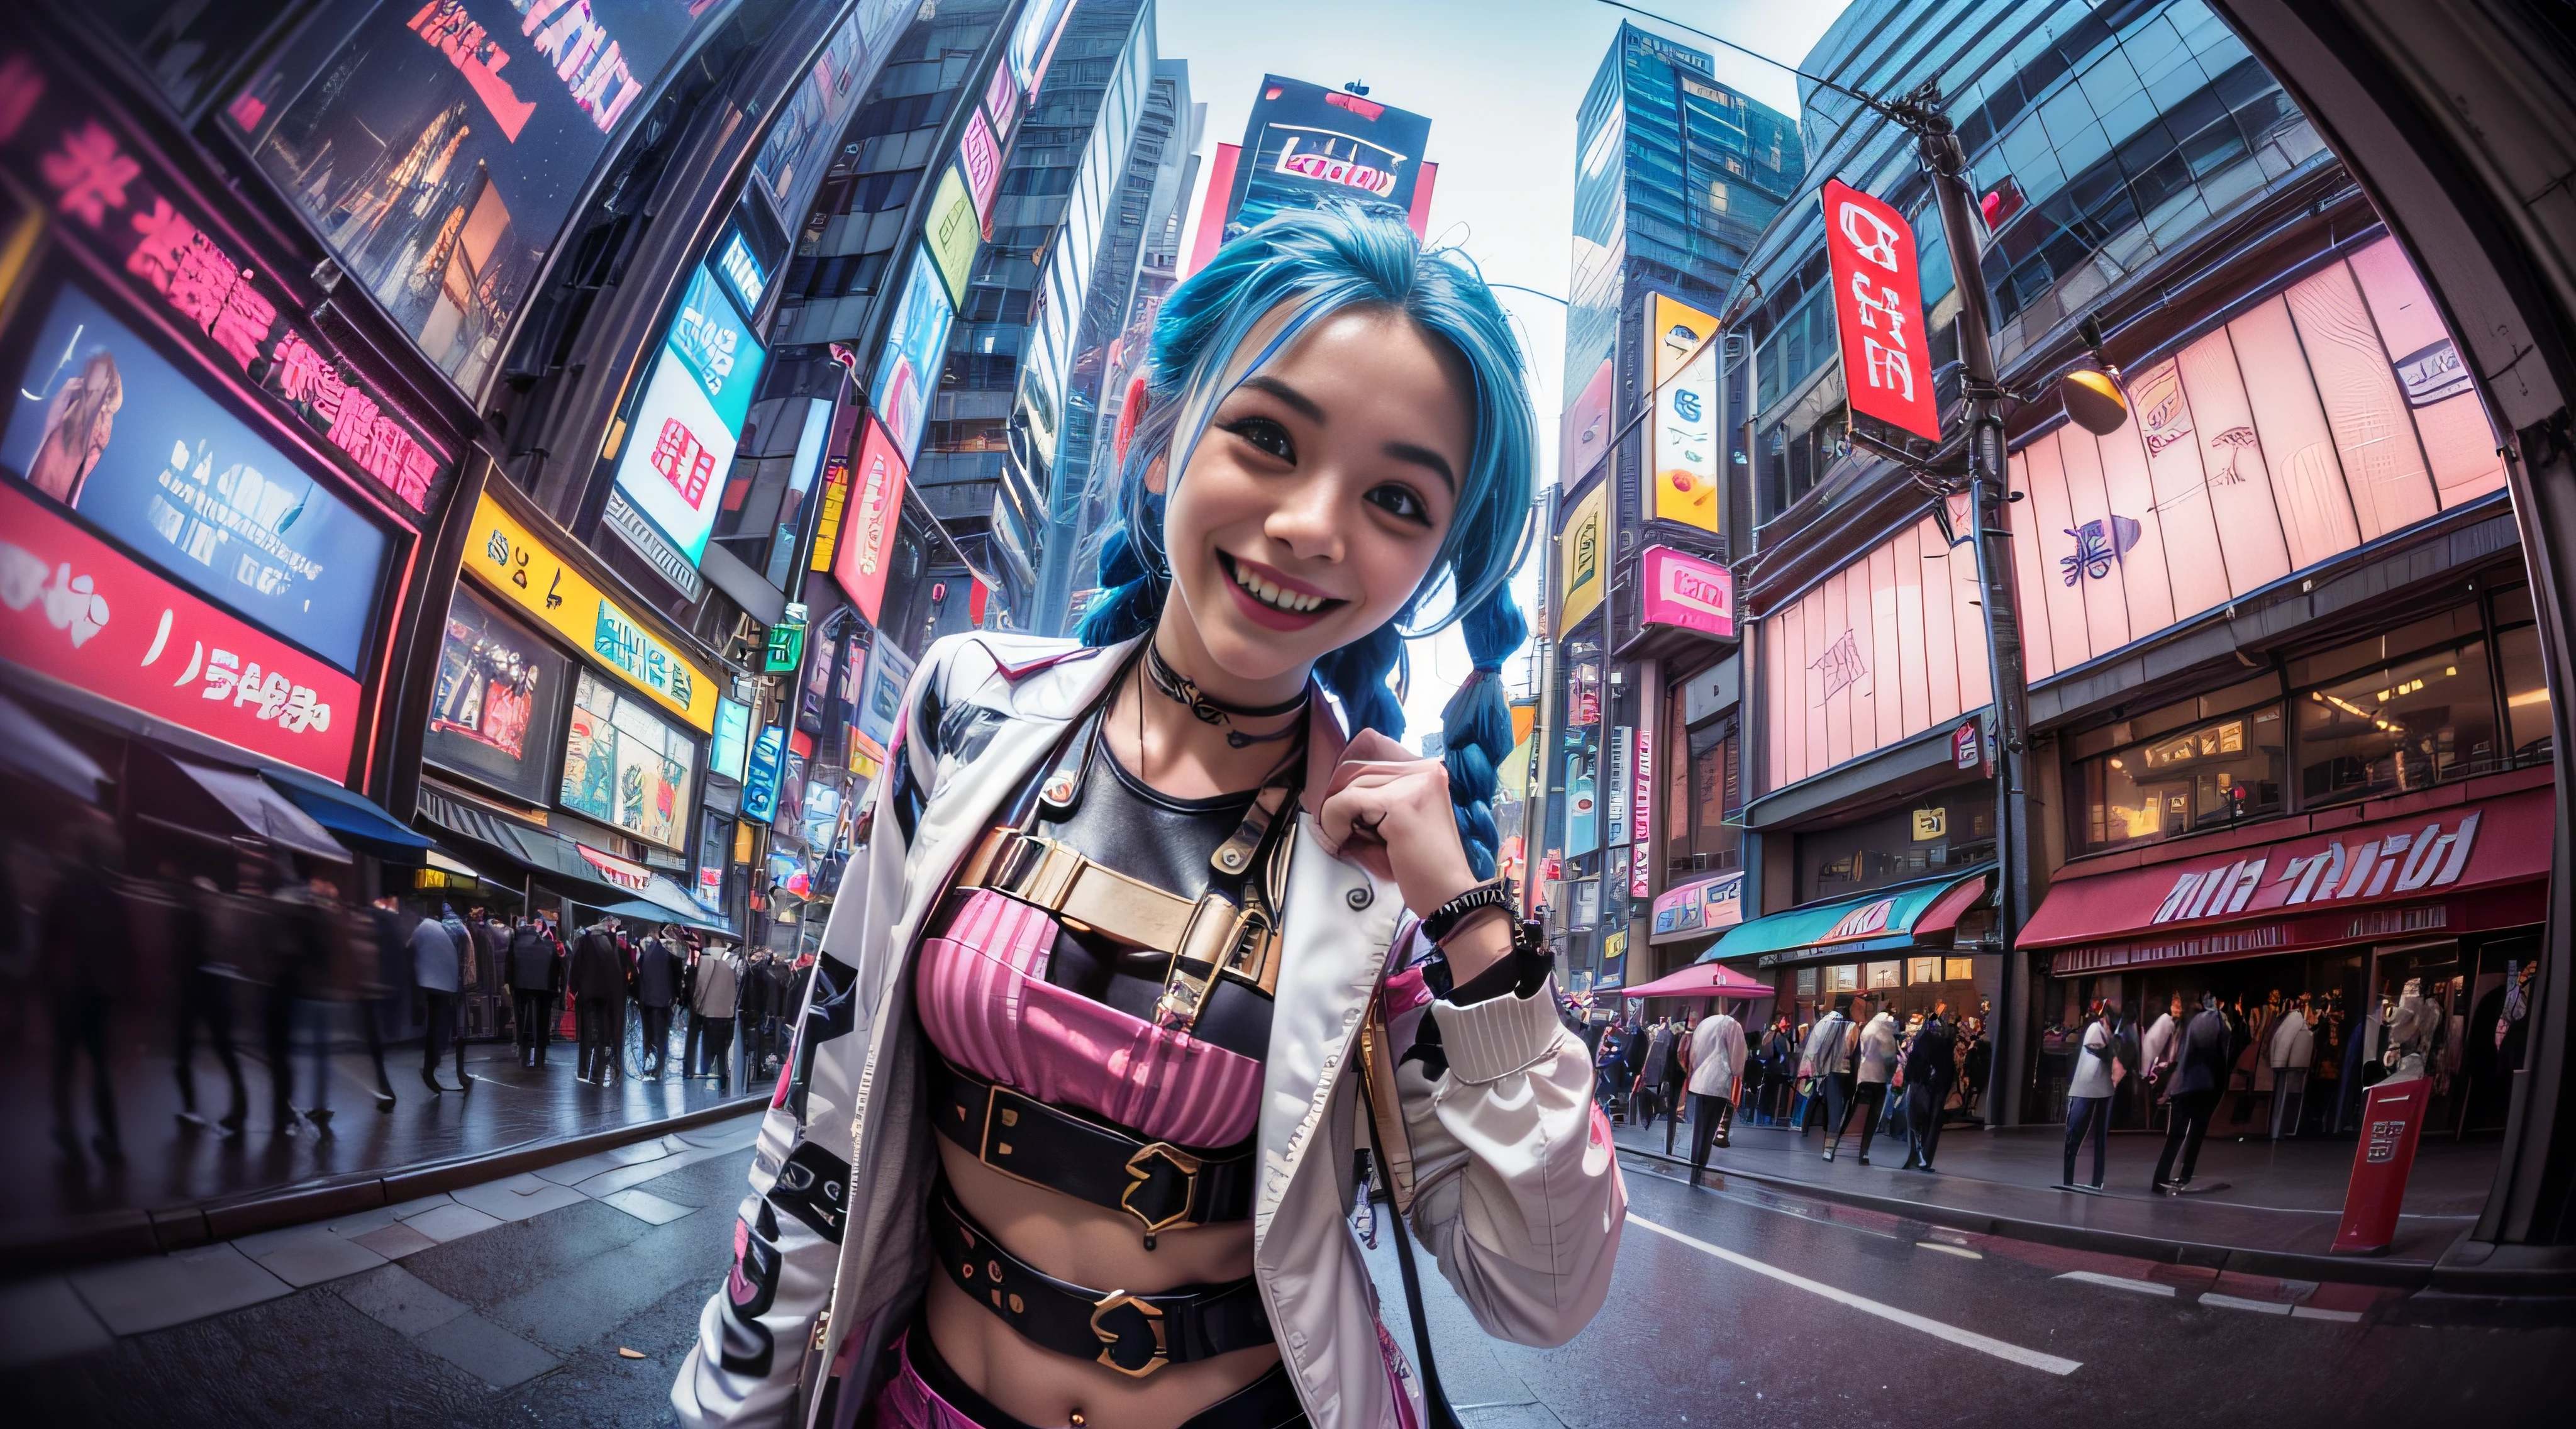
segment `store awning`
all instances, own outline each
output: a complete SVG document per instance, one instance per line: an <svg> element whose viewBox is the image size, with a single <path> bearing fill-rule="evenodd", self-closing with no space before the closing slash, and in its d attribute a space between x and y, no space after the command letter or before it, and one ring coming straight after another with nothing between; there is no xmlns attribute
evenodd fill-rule
<svg viewBox="0 0 2576 1429"><path fill-rule="evenodd" d="M668 923L730 937L736 934L728 922L690 899L672 880L657 878L656 887L648 891L648 896L601 908L602 912L650 924Z"/></svg>
<svg viewBox="0 0 2576 1429"><path fill-rule="evenodd" d="M1621 996L1632 999L1655 997L1704 997L1754 999L1776 995L1773 987L1721 963L1701 961L1647 984L1623 990Z"/></svg>
<svg viewBox="0 0 2576 1429"><path fill-rule="evenodd" d="M345 864L352 855L319 823L252 773L179 757L139 741L132 748L145 785L137 790L135 806L139 816L177 828L209 832L235 829L283 850Z"/></svg>
<svg viewBox="0 0 2576 1429"><path fill-rule="evenodd" d="M1915 947L1920 936L1937 930L1927 925L1927 916L1937 911L1948 917L1938 930L1945 931L1974 900L1974 892L1953 900L1962 889L1981 890L1990 869L1983 868L1876 890L1850 898L1817 903L1749 921L1730 930L1702 960L1736 963L1752 958L1762 968L1815 958L1865 955Z"/></svg>
<svg viewBox="0 0 2576 1429"><path fill-rule="evenodd" d="M596 907L634 898L639 890L623 887L604 877L574 841L539 827L504 817L425 788L420 795L420 814L434 826L483 847L493 849L555 891Z"/></svg>
<svg viewBox="0 0 2576 1429"><path fill-rule="evenodd" d="M86 802L97 803L108 776L95 761L16 702L0 696L0 767L68 792Z"/></svg>
<svg viewBox="0 0 2576 1429"><path fill-rule="evenodd" d="M2393 937L2431 937L2540 922L2551 865L2555 788L2544 783L2490 798L2429 804L2408 817L2356 822L2357 810L2331 811L2271 826L2306 826L2306 832L2268 841L2246 837L2250 830L2141 851L2124 864L2087 862L2062 870L2018 941L2022 947L2057 949L2053 970L2065 974L2120 967L2256 956Z"/></svg>
<svg viewBox="0 0 2576 1429"><path fill-rule="evenodd" d="M337 837L340 842L385 861L406 866L422 866L431 840L393 819L384 809L362 796L310 773L283 767L264 768L261 775L283 795Z"/></svg>

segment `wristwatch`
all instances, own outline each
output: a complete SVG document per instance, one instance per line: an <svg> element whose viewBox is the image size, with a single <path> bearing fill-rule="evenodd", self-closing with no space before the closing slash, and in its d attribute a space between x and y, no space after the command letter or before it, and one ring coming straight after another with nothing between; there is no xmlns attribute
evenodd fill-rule
<svg viewBox="0 0 2576 1429"><path fill-rule="evenodd" d="M1442 943L1469 915L1486 908L1510 909L1515 900L1508 879L1498 877L1462 892L1431 912L1423 921L1424 935L1435 944Z"/></svg>

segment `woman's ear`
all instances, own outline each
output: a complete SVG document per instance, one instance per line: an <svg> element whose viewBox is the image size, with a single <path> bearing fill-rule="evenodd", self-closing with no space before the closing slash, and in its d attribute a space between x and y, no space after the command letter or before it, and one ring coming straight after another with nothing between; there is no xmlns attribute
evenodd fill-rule
<svg viewBox="0 0 2576 1429"><path fill-rule="evenodd" d="M1157 455L1144 472L1144 485L1147 491L1156 496L1168 495L1168 467L1169 455L1167 450Z"/></svg>
<svg viewBox="0 0 2576 1429"><path fill-rule="evenodd" d="M1149 406L1146 378L1139 374L1129 385L1114 432L1114 459L1123 466L1134 432Z"/></svg>

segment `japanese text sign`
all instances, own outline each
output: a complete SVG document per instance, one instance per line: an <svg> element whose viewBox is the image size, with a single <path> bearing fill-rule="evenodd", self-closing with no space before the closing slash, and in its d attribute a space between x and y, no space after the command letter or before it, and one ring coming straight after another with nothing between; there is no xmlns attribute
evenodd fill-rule
<svg viewBox="0 0 2576 1429"><path fill-rule="evenodd" d="M2427 1076L2383 1081L2367 1090L2361 1117L2361 1139L2356 1149L2343 1212L2331 1253L2370 1254L2385 1251L2392 1242L2433 1083Z"/></svg>
<svg viewBox="0 0 2576 1429"><path fill-rule="evenodd" d="M1939 420L1933 397L1928 335L1921 310L1919 259L1911 227L1893 208L1834 179L1823 184L1822 198L1845 377L1851 409L1932 441L1940 440Z"/></svg>
<svg viewBox="0 0 2576 1429"><path fill-rule="evenodd" d="M312 771L336 782L345 781L361 716L358 681L230 616L144 568L18 488L0 485L0 658L193 730Z"/></svg>
<svg viewBox="0 0 2576 1429"><path fill-rule="evenodd" d="M578 648L701 731L713 731L719 694L716 680L655 639L639 623L515 519L487 492L481 499L466 545L463 566L497 593L517 603Z"/></svg>
<svg viewBox="0 0 2576 1429"><path fill-rule="evenodd" d="M1642 726L1637 729L1632 744L1634 770L1630 797L1631 839L1635 852L1631 862L1630 897L1643 899L1651 896L1651 861L1648 856L1652 837L1653 794L1655 779L1652 726Z"/></svg>
<svg viewBox="0 0 2576 1429"><path fill-rule="evenodd" d="M616 485L692 563L701 557L714 522L715 511L766 355L715 280L704 266L695 269L641 401L628 428L616 473Z"/></svg>
<svg viewBox="0 0 2576 1429"><path fill-rule="evenodd" d="M316 334L290 319L298 304L291 294L255 270L167 192L118 130L103 121L85 93L41 71L26 54L0 52L0 152L38 194L50 194L64 234L92 248L157 297L167 317L202 334L223 357L209 361L247 388L256 389L365 473L407 519L430 508L434 481L449 463L446 451L425 437Z"/></svg>
<svg viewBox="0 0 2576 1429"><path fill-rule="evenodd" d="M871 625L878 621L908 471L884 427L871 417L865 422L862 446L851 472L851 491L833 571L834 577Z"/></svg>

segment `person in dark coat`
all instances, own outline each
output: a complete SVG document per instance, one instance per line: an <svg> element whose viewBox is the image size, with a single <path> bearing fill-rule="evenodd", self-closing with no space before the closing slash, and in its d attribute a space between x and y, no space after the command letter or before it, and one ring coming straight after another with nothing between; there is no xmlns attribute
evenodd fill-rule
<svg viewBox="0 0 2576 1429"><path fill-rule="evenodd" d="M104 870L117 858L112 830L104 816L92 814L72 839L72 852L41 912L39 939L51 994L53 1029L52 1088L54 1140L68 1158L79 1160L79 1145L72 1108L77 1058L85 1052L90 1061L92 1099L96 1128L90 1145L104 1164L124 1161L108 1058L112 1001L118 989L127 936L120 899Z"/></svg>
<svg viewBox="0 0 2576 1429"><path fill-rule="evenodd" d="M2213 993L2203 995L2202 1009L2185 1027L2173 1076L2172 1113L2165 1145L2155 1170L2154 1191L2180 1195L2192 1178L2199 1150L2230 1074L2235 1030Z"/></svg>
<svg viewBox="0 0 2576 1429"><path fill-rule="evenodd" d="M412 983L424 1010L422 1080L434 1095L446 1090L435 1078L435 1069L442 1053L451 1042L454 1046L459 1089L470 1092L473 1082L465 1068L463 1042L456 1037L460 992L467 984L466 969L471 939L460 942L457 936L464 926L450 914L446 919L404 919L394 898L379 899L378 907L397 921L410 923L409 944L412 956Z"/></svg>
<svg viewBox="0 0 2576 1429"><path fill-rule="evenodd" d="M626 962L617 944L618 921L612 914L577 936L571 957L570 984L575 1002L579 1065L578 1078L607 1086L623 1039L625 999L630 985Z"/></svg>
<svg viewBox="0 0 2576 1429"><path fill-rule="evenodd" d="M677 1007L686 1020L683 1059L683 1077L697 1076L700 1064L700 1049L704 1034L703 1019L697 1008L697 987L703 952L701 944L694 934L683 934L684 941L676 950L683 958Z"/></svg>
<svg viewBox="0 0 2576 1429"><path fill-rule="evenodd" d="M1903 1168L1931 1172L1941 1126L1942 1110L1956 1074L1955 1038L1943 1006L1938 1005L1912 1040L1902 1072L1907 1103L1909 1154Z"/></svg>
<svg viewBox="0 0 2576 1429"><path fill-rule="evenodd" d="M173 883L169 926L178 1004L176 1075L182 1102L180 1121L191 1129L218 1126L226 1136L238 1134L246 1124L248 1096L233 1033L232 977L226 975L216 957L210 902L216 886L202 876L191 882L178 882L175 866L164 863L162 876ZM198 1113L194 1073L195 1033L201 1022L226 1074L231 1096L229 1112L218 1122L210 1123Z"/></svg>
<svg viewBox="0 0 2576 1429"><path fill-rule="evenodd" d="M636 944L634 988L642 1025L643 1074L658 1079L664 1072L674 1003L678 998L685 969L675 948L676 934L667 928L662 936L648 936Z"/></svg>
<svg viewBox="0 0 2576 1429"><path fill-rule="evenodd" d="M522 1068L537 1068L544 1064L556 983L556 951L540 920L531 919L521 922L512 933L508 953L508 975L513 997L513 1010Z"/></svg>

